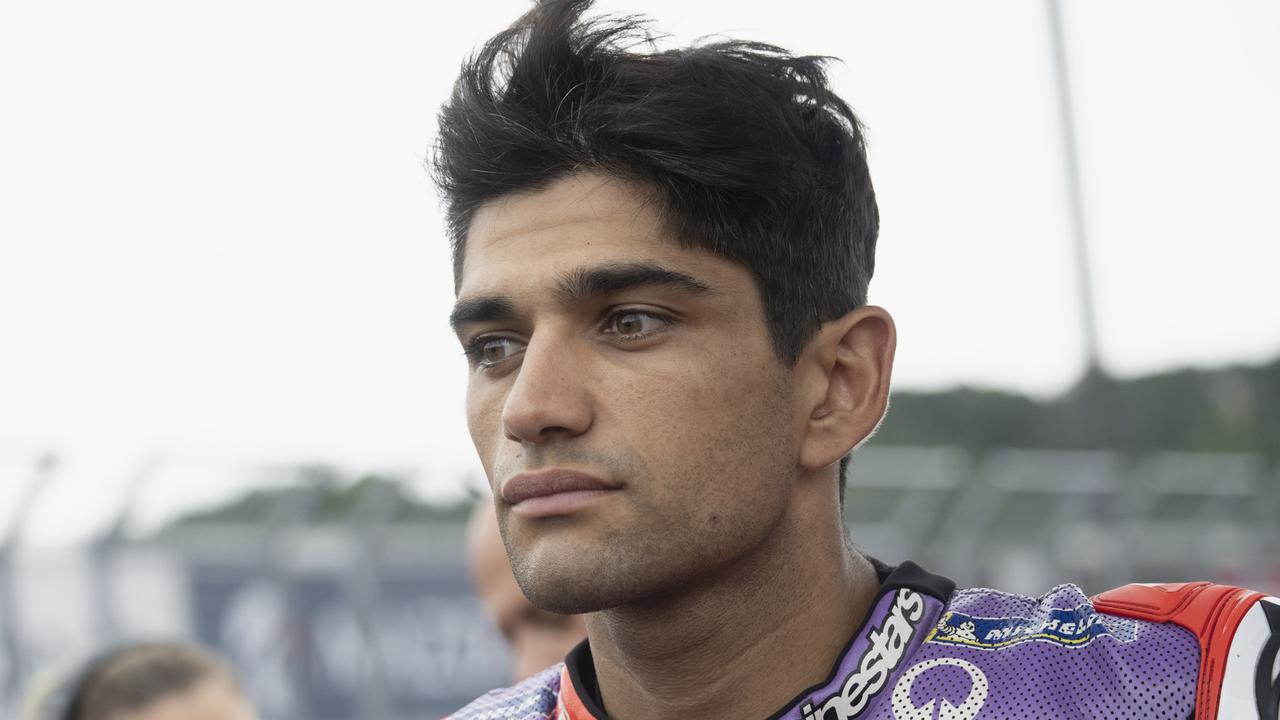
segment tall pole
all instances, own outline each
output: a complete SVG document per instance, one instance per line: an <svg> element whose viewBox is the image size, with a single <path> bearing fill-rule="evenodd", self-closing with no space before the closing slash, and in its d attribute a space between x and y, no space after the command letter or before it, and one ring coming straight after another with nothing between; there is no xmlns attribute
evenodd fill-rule
<svg viewBox="0 0 1280 720"><path fill-rule="evenodd" d="M1088 447L1124 447L1128 441L1122 406L1101 364L1083 192L1071 86L1060 0L1047 0L1051 42L1069 206L1069 218L1075 262L1080 312L1085 354L1085 371L1076 391L1075 431L1067 434L1075 437L1070 443Z"/></svg>
<svg viewBox="0 0 1280 720"><path fill-rule="evenodd" d="M1060 0L1047 0L1054 68L1069 202L1069 222L1072 236L1086 357L1086 381L1101 375L1101 365L1087 235L1087 228L1082 187L1070 77L1064 35Z"/></svg>

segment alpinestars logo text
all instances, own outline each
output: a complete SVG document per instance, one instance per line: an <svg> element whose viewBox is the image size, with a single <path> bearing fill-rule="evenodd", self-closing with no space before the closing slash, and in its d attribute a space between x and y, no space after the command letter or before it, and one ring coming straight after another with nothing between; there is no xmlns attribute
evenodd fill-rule
<svg viewBox="0 0 1280 720"><path fill-rule="evenodd" d="M816 704L812 701L806 702L801 708L804 720L850 720L866 708L871 699L881 692L894 672L903 661L908 646L918 630L917 626L924 613L925 603L922 595L904 588L897 591L893 605L883 623L868 635L868 647L859 659L858 666L843 682L840 691Z"/></svg>

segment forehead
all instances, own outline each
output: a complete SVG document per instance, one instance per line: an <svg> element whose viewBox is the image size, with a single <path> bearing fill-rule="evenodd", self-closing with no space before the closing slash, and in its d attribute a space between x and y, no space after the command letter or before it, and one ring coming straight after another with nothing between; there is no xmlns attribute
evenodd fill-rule
<svg viewBox="0 0 1280 720"><path fill-rule="evenodd" d="M670 231L651 193L636 184L597 173L579 173L562 178L539 190L508 195L483 205L474 215L468 232L458 291L459 296L505 289L513 281L524 283L605 259L662 261L711 272L723 261L697 249L682 247Z"/></svg>

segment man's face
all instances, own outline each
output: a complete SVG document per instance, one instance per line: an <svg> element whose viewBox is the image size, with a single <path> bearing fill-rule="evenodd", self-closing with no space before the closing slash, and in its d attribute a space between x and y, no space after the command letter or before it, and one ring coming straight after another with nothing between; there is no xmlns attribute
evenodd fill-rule
<svg viewBox="0 0 1280 720"><path fill-rule="evenodd" d="M761 546L778 525L788 505L803 419L793 406L789 373L772 351L757 287L746 268L699 250L682 248L666 229L656 208L636 186L591 173L563 178L540 191L509 196L483 206L470 224L453 321L469 358L468 427L495 494L499 522L517 580L535 605L558 612L588 612L662 596L729 566Z"/></svg>

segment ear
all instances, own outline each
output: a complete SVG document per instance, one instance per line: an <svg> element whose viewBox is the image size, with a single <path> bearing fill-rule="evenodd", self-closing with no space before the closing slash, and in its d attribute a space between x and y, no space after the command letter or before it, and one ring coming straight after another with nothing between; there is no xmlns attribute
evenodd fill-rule
<svg viewBox="0 0 1280 720"><path fill-rule="evenodd" d="M871 434L884 415L887 406L892 366L896 345L896 330L892 318L884 309L874 306L864 306L824 325L807 347L801 361L808 365L803 381L806 386L802 395L808 398L807 416L800 451L800 463L807 470L818 470L836 462Z"/></svg>

